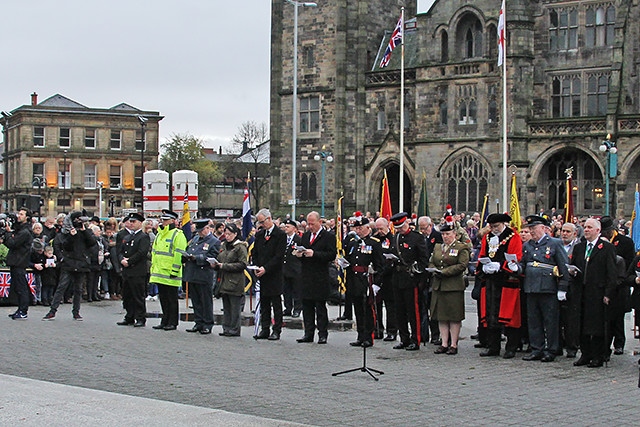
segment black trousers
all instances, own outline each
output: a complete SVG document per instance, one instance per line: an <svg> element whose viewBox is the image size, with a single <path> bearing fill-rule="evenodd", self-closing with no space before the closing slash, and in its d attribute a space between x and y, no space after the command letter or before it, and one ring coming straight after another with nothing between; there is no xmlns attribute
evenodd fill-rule
<svg viewBox="0 0 640 427"><path fill-rule="evenodd" d="M387 334L396 335L398 331L396 317L395 302L391 283L382 285L377 297L377 320L376 318L377 323L376 327L377 331L381 333L385 331L383 319L383 303L386 310L386 330Z"/></svg>
<svg viewBox="0 0 640 427"><path fill-rule="evenodd" d="M609 333L608 331L609 342L604 344L610 348L611 346L611 341L613 341L614 348L619 348L624 349L626 341L625 330L625 312L622 310L614 310L610 316L609 323Z"/></svg>
<svg viewBox="0 0 640 427"><path fill-rule="evenodd" d="M283 316L282 303L282 299L280 295L274 296L266 296L260 295L260 317L261 329L264 331L270 331L272 320L271 313L273 309L273 331L279 334L281 333Z"/></svg>
<svg viewBox="0 0 640 427"><path fill-rule="evenodd" d="M26 277L26 269L19 267L10 267L10 273L11 279L10 292L15 292L18 298L18 310L21 312L26 314L28 311L29 305L31 298L31 294Z"/></svg>
<svg viewBox="0 0 640 427"><path fill-rule="evenodd" d="M285 310L289 313L302 311L302 301L300 291L299 278L285 277L283 279L283 290L284 302Z"/></svg>
<svg viewBox="0 0 640 427"><path fill-rule="evenodd" d="M126 312L125 319L130 322L135 321L146 323L146 307L145 303L146 293L146 276L131 276L123 275L122 290L123 305Z"/></svg>
<svg viewBox="0 0 640 427"><path fill-rule="evenodd" d="M437 319L433 319L430 315L430 309L432 294L433 293L426 288L418 291L419 304L420 308L421 330L421 342L428 343L430 339L435 340L440 339L440 333Z"/></svg>
<svg viewBox="0 0 640 427"><path fill-rule="evenodd" d="M163 314L162 313L161 325L166 326L177 326L179 321L178 300L178 287L161 284L158 284L158 293Z"/></svg>
<svg viewBox="0 0 640 427"><path fill-rule="evenodd" d="M608 357L609 352L604 343L604 336L581 335L580 344L581 354L581 358L588 360L598 361L602 361L607 355Z"/></svg>
<svg viewBox="0 0 640 427"><path fill-rule="evenodd" d="M398 325L400 340L403 344L408 345L412 343L418 345L420 338L417 331L420 318L418 303L418 290L417 286L412 288L404 288L400 289L396 286L394 289L394 296L396 303L396 314ZM409 325L411 329L409 332Z"/></svg>
<svg viewBox="0 0 640 427"><path fill-rule="evenodd" d="M328 335L328 316L326 302L325 300L319 300L303 299L302 302L304 329L305 327L304 335L309 338L313 338L316 327L318 330L318 336L325 339Z"/></svg>
<svg viewBox="0 0 640 427"><path fill-rule="evenodd" d="M501 337L503 330L507 338L507 341L505 346L505 350L514 352L521 346L521 339L520 328L503 327L505 328L486 328L485 332L486 336L486 339L489 350L499 352L501 347Z"/></svg>
<svg viewBox="0 0 640 427"><path fill-rule="evenodd" d="M372 337L374 325L374 316L372 304L369 303L367 296L352 296L353 306L354 313L355 313L358 337L358 341L364 342L365 341L373 341Z"/></svg>
<svg viewBox="0 0 640 427"><path fill-rule="evenodd" d="M189 282L189 294L193 304L195 327L201 329L207 328L210 329L214 326L213 301L213 283L201 283ZM176 302L177 300L177 289L176 291Z"/></svg>

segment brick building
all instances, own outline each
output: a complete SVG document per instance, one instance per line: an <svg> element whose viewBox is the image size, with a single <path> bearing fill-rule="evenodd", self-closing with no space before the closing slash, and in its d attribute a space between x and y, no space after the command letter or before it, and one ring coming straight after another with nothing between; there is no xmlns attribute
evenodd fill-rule
<svg viewBox="0 0 640 427"><path fill-rule="evenodd" d="M394 50L389 67L380 70L378 63L400 14L400 6L406 5L405 46L405 209L415 212L423 170L427 176L430 212L439 214L448 202L458 211L479 211L485 194L493 200L502 198L502 70L498 67L496 34L501 0L437 0L429 10L416 14L416 2L326 0L314 8L299 8L298 93L299 128L297 190L301 212L319 207L319 165L312 156L324 146L333 152L336 161L327 168L327 200L334 202L343 190L346 210L379 210L381 180L385 170L389 176L394 210L398 209L400 106L400 49ZM508 166L515 166L522 214L564 207L566 168L573 167L575 212L583 214L602 214L605 204L605 179L609 155L598 150L608 133L617 146L617 163L610 163L615 176L610 182L612 213L629 216L633 208L634 184L640 181L640 86L639 78L640 26L640 6L634 1L539 1L513 0L507 1ZM286 211L291 192L292 40L293 6L280 0L272 1L272 86L271 91L272 205Z"/></svg>
<svg viewBox="0 0 640 427"><path fill-rule="evenodd" d="M37 211L38 199L42 198L40 210L42 217L84 208L97 216L101 210L99 204L102 195L102 216L112 215L121 216L122 209L141 208L142 170L157 169L159 124L163 117L157 112L140 110L125 103L119 104L109 109L89 108L61 95L55 95L39 103L34 92L30 105L25 105L3 114L3 159L5 175L2 198L6 210L13 211L25 204Z"/></svg>

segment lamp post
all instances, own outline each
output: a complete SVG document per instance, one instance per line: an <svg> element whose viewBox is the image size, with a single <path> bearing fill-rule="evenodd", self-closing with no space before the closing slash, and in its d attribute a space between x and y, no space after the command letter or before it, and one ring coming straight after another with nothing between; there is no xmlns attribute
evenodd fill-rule
<svg viewBox="0 0 640 427"><path fill-rule="evenodd" d="M97 184L99 192L99 216L101 219L103 215L102 204L103 200L102 199L102 192L104 183L101 181L97 181L96 185Z"/></svg>
<svg viewBox="0 0 640 427"><path fill-rule="evenodd" d="M144 190L144 181L143 177L144 171L144 161L145 139L145 131L148 119L142 116L138 115L137 117L140 123L141 127L141 145L140 149L141 153L140 165L141 171L141 184L140 205L140 209L143 210Z"/></svg>
<svg viewBox="0 0 640 427"><path fill-rule="evenodd" d="M616 142L611 140L612 138L611 134L607 134L606 139L601 144L599 148L600 152L606 153L606 159L605 170L606 174L605 179L605 207L604 214L608 217L610 214L610 179L617 177L617 149Z"/></svg>
<svg viewBox="0 0 640 427"><path fill-rule="evenodd" d="M5 207L4 211L9 211L9 177L8 154L8 136L9 118L11 117L11 113L3 111L1 113L2 117L3 131L3 151L2 155L4 163L4 183L5 203Z"/></svg>
<svg viewBox="0 0 640 427"><path fill-rule="evenodd" d="M67 152L66 148L63 153L63 170L62 174L63 194L63 213L66 213L66 189L67 185L66 178L67 156Z"/></svg>
<svg viewBox="0 0 640 427"><path fill-rule="evenodd" d="M42 185L46 186L47 184L46 178L38 176L34 176L32 183L32 186L37 186L39 190L38 211L37 209L38 215L38 220L40 220L41 214L41 202L43 198L42 197Z"/></svg>
<svg viewBox="0 0 640 427"><path fill-rule="evenodd" d="M314 157L314 161L321 161L321 190L322 194L321 199L321 217L324 218L325 214L325 174L326 162L332 163L334 159L330 151L320 151ZM324 150L324 145L322 149Z"/></svg>
<svg viewBox="0 0 640 427"><path fill-rule="evenodd" d="M292 199L288 202L291 204L292 218L295 219L296 213L297 193L296 195L297 153L297 78L298 66L297 62L298 48L298 7L317 7L317 3L313 2L300 2L292 0L285 0L294 6L294 35L293 58L293 75L292 116Z"/></svg>

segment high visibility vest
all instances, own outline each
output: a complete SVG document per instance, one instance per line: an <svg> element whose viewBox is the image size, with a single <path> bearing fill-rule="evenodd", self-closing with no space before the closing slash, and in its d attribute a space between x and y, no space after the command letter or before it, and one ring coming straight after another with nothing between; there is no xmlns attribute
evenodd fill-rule
<svg viewBox="0 0 640 427"><path fill-rule="evenodd" d="M165 227L158 229L158 233L154 241L152 248L152 256L150 274L150 283L155 283L178 287L182 285L182 255L177 249L184 251L187 245L186 237L181 229Z"/></svg>

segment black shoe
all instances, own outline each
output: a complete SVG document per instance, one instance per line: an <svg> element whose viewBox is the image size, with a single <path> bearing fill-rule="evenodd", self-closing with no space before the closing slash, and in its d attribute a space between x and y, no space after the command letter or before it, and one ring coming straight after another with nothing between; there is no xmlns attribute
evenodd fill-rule
<svg viewBox="0 0 640 427"><path fill-rule="evenodd" d="M262 339L268 339L270 334L268 330L261 330L261 331L258 335L254 335L253 338L257 340Z"/></svg>
<svg viewBox="0 0 640 427"><path fill-rule="evenodd" d="M159 330L164 330L165 326L166 325L160 324L158 325L156 325L152 327L152 329Z"/></svg>
<svg viewBox="0 0 640 427"><path fill-rule="evenodd" d="M167 325L166 327L165 325L163 329L166 331L176 330L177 328L177 326L175 325Z"/></svg>
<svg viewBox="0 0 640 427"><path fill-rule="evenodd" d="M370 341L366 341L362 342L361 346L365 348L367 348L373 346L372 342Z"/></svg>
<svg viewBox="0 0 640 427"><path fill-rule="evenodd" d="M448 347L445 347L441 345L437 347L435 351L434 349L434 354L443 354L447 353L448 349Z"/></svg>
<svg viewBox="0 0 640 427"><path fill-rule="evenodd" d="M500 355L500 351L498 350L486 349L488 350L483 351L478 355L481 357L487 357L498 356Z"/></svg>
<svg viewBox="0 0 640 427"><path fill-rule="evenodd" d="M362 341L358 340L355 341L348 344L351 346L356 347L362 346Z"/></svg>
<svg viewBox="0 0 640 427"><path fill-rule="evenodd" d="M135 322L126 319L125 320L115 323L120 326L127 326L135 324L133 323Z"/></svg>
<svg viewBox="0 0 640 427"><path fill-rule="evenodd" d="M396 340L396 335L394 334L388 334L382 341L391 342Z"/></svg>
<svg viewBox="0 0 640 427"><path fill-rule="evenodd" d="M603 366L603 362L602 359L593 359L589 364L588 362L587 367L590 368L598 368Z"/></svg>
<svg viewBox="0 0 640 427"><path fill-rule="evenodd" d="M280 333L275 331L266 339L273 341L280 340Z"/></svg>
<svg viewBox="0 0 640 427"><path fill-rule="evenodd" d="M555 356L552 354L545 354L540 360L542 361L540 362L545 362L545 363L549 362L553 362L555 360Z"/></svg>
<svg viewBox="0 0 640 427"><path fill-rule="evenodd" d="M295 311L293 312L291 317L295 318L299 318L301 313L299 312L301 311Z"/></svg>
<svg viewBox="0 0 640 427"><path fill-rule="evenodd" d="M616 355L620 355L624 354L624 350L621 348L615 348L613 354Z"/></svg>
<svg viewBox="0 0 640 427"><path fill-rule="evenodd" d="M566 358L575 358L577 354L577 351L575 350L567 350L566 353Z"/></svg>
<svg viewBox="0 0 640 427"><path fill-rule="evenodd" d="M135 327L143 327L145 326L145 322L141 321L137 321L132 325Z"/></svg>
<svg viewBox="0 0 640 427"><path fill-rule="evenodd" d="M199 331L200 334L204 335L211 334L211 328L206 328L206 327L200 330Z"/></svg>
<svg viewBox="0 0 640 427"><path fill-rule="evenodd" d="M199 326L195 326L191 328L185 330L186 332L193 333L201 331L201 328ZM221 335L224 335L224 333L221 333Z"/></svg>
<svg viewBox="0 0 640 427"><path fill-rule="evenodd" d="M479 334L474 334L470 336L470 339L477 340L479 338Z"/></svg>
<svg viewBox="0 0 640 427"><path fill-rule="evenodd" d="M510 359L514 358L516 354L515 351L509 350L505 351L505 352L503 356L503 359Z"/></svg>
<svg viewBox="0 0 640 427"><path fill-rule="evenodd" d="M400 343L394 346L393 349L403 349L407 347L409 345L401 342Z"/></svg>
<svg viewBox="0 0 640 427"><path fill-rule="evenodd" d="M529 361L541 360L543 358L543 354L542 353L532 352L528 354L524 356L523 356L522 360Z"/></svg>
<svg viewBox="0 0 640 427"><path fill-rule="evenodd" d="M342 316L340 316L336 318L336 321L345 321L349 320L349 321L353 319L350 317Z"/></svg>
<svg viewBox="0 0 640 427"><path fill-rule="evenodd" d="M412 343L405 347L405 350L410 351L415 351L420 349L420 348L419 344L413 343Z"/></svg>
<svg viewBox="0 0 640 427"><path fill-rule="evenodd" d="M326 344L327 342L327 337L319 337L318 342L318 344Z"/></svg>
<svg viewBox="0 0 640 427"><path fill-rule="evenodd" d="M295 340L299 343L312 343L313 341L313 337L303 336L302 338Z"/></svg>
<svg viewBox="0 0 640 427"><path fill-rule="evenodd" d="M583 356L573 363L574 366L585 366L589 364L590 362L591 361Z"/></svg>
<svg viewBox="0 0 640 427"><path fill-rule="evenodd" d="M487 345L484 343L476 343L475 345L474 343L474 348L487 348Z"/></svg>
<svg viewBox="0 0 640 427"><path fill-rule="evenodd" d="M431 344L437 345L441 345L442 343L442 339L440 338L432 338L430 341Z"/></svg>

